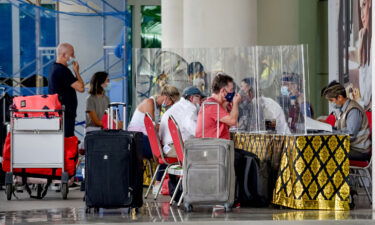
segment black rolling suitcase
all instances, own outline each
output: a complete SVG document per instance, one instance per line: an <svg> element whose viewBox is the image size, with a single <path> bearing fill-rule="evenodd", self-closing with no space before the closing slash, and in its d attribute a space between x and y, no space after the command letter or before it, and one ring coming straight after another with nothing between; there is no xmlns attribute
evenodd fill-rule
<svg viewBox="0 0 375 225"><path fill-rule="evenodd" d="M140 208L143 204L143 173L142 150L143 134L140 132L131 132L123 130L114 130L110 129L106 130L87 132L84 143L86 151L85 158L85 191L86 212L89 213L93 208L96 212L101 208ZM113 120L112 116L114 111L117 116L119 111L112 108L125 105L121 103L111 103L109 110L108 127L111 128ZM123 118L126 118L125 113L125 106Z"/></svg>

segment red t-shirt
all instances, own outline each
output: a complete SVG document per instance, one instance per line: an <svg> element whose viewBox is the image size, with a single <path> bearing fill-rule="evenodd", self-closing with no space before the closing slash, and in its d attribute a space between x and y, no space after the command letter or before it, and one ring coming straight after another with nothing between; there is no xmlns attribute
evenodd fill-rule
<svg viewBox="0 0 375 225"><path fill-rule="evenodd" d="M218 105L205 105L205 118L204 137L207 138L217 138L217 107L219 106L219 119L223 119L222 118L229 115L227 111L222 105L218 104ZM220 122L219 123L219 138L224 139L228 139L229 141L230 137L229 126L224 123ZM203 109L203 103L198 114L197 124L196 131L196 137L198 138L202 138L202 129L203 123L202 125ZM210 97L205 102L217 102L214 98Z"/></svg>

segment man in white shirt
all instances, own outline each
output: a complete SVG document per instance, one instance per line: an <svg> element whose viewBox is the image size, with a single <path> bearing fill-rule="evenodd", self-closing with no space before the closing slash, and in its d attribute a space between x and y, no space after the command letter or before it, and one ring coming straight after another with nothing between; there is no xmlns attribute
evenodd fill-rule
<svg viewBox="0 0 375 225"><path fill-rule="evenodd" d="M246 78L241 81L241 89L240 93L242 96L242 102L240 106L239 127L240 129L254 132L259 131L265 130L265 120L275 120L276 124L275 127L276 133L281 134L289 134L291 133L285 118L284 111L278 103L272 99L264 96L263 95L256 97L254 90L255 82L253 78Z"/></svg>
<svg viewBox="0 0 375 225"><path fill-rule="evenodd" d="M173 141L171 137L168 125L168 119L171 114L177 123L180 129L182 140L184 141L191 138L195 136L195 133L199 108L201 104L201 100L205 97L202 93L197 87L192 86L187 88L183 92L182 98L165 112L162 117L159 130L159 134L163 147L164 154L168 157L176 157L176 153L173 145Z"/></svg>

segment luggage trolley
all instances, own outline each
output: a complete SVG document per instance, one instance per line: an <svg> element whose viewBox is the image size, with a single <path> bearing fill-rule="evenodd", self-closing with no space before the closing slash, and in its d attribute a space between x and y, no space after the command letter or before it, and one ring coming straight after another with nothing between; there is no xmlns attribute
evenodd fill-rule
<svg viewBox="0 0 375 225"><path fill-rule="evenodd" d="M5 181L7 198L10 201L17 181L13 182L13 175L19 175L19 173L13 173L15 168L62 168L61 179L61 191L63 199L67 199L68 189L68 183L69 177L64 167L64 106L62 109L56 110L42 109L44 110L23 110L11 108L10 128L11 138L11 145L10 172L7 172ZM27 183L23 178L22 183L26 186L26 190L32 195ZM40 113L40 116L32 117L28 117L24 114L31 114ZM43 198L47 191L48 186L47 184L42 197ZM42 190L38 190L38 196L39 198ZM51 178L50 180L56 180L56 177ZM49 179L47 175L46 177L38 177Z"/></svg>

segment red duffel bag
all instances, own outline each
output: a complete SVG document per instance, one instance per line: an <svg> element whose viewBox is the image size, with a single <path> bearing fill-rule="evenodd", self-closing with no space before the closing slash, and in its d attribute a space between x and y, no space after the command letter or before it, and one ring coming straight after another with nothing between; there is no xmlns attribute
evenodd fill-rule
<svg viewBox="0 0 375 225"><path fill-rule="evenodd" d="M26 96L14 97L13 100L13 106L12 104L13 109L20 110L61 110L62 106L59 100L58 95L59 94L54 94L50 95L42 95ZM51 112L47 113L39 112L15 112L14 116L17 117L45 117L46 115L51 116L59 116L59 112Z"/></svg>
<svg viewBox="0 0 375 225"><path fill-rule="evenodd" d="M65 138L64 148L65 153L65 157L64 161L65 171L68 173L69 177L73 177L76 172L76 168L78 157L78 138L74 136ZM60 169L42 168L27 168L23 169L19 168L14 168L12 172L16 175L25 175L28 177L45 178L60 179L62 172L61 167ZM2 168L4 172L10 172L10 156L11 158L10 149L10 143L11 135L12 134L8 133L5 142L3 150L3 159Z"/></svg>

